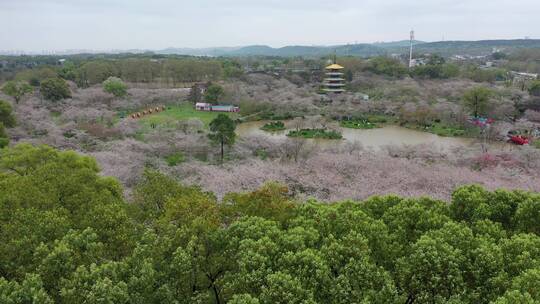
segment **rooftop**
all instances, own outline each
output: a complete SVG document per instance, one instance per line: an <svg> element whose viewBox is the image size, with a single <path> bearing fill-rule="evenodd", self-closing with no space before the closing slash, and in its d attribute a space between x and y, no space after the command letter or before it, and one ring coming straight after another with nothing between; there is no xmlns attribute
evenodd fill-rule
<svg viewBox="0 0 540 304"><path fill-rule="evenodd" d="M344 69L344 67L340 65L336 64L333 64L328 66L327 65L326 69L331 70L337 70Z"/></svg>

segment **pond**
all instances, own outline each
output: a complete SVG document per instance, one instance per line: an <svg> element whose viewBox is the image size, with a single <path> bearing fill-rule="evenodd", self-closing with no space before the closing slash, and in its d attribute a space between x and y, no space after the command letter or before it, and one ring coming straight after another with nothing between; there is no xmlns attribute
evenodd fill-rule
<svg viewBox="0 0 540 304"><path fill-rule="evenodd" d="M469 138L443 137L430 133L410 129L394 125L387 125L381 128L371 129L367 130L363 129L358 129L342 128L334 125L333 128L338 129L343 135L344 140L309 140L319 145L333 145L348 142L360 142L363 146L378 149L387 145L401 145L406 144L410 145L425 144L429 144L444 149L449 149L454 147L467 146L472 144L474 140ZM241 137L254 136L261 136L273 139L285 139L288 130L276 132L267 132L259 129L269 121L256 121L239 124L235 132Z"/></svg>

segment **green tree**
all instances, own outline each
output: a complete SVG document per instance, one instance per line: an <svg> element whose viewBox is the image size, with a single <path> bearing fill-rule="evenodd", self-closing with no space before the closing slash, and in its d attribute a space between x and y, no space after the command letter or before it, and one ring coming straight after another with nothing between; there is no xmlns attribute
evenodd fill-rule
<svg viewBox="0 0 540 304"><path fill-rule="evenodd" d="M505 53L499 51L492 53L492 55L491 56L493 60L500 60L508 58L508 55Z"/></svg>
<svg viewBox="0 0 540 304"><path fill-rule="evenodd" d="M230 301L227 303L234 304L258 304L260 303L258 299L248 294L242 294L240 295L234 295Z"/></svg>
<svg viewBox="0 0 540 304"><path fill-rule="evenodd" d="M120 76L118 68L114 62L101 60L91 61L87 62L81 66L78 70L77 75L77 84L82 87L86 87L90 85L101 83L111 76Z"/></svg>
<svg viewBox="0 0 540 304"><path fill-rule="evenodd" d="M534 269L530 269L524 272L519 276L512 281L512 285L504 295L495 302L496 304L525 303L536 303L540 302L540 268L536 268Z"/></svg>
<svg viewBox="0 0 540 304"><path fill-rule="evenodd" d="M243 70L240 64L234 61L227 60L223 62L223 68L224 76L227 78L233 78L241 76L243 74Z"/></svg>
<svg viewBox="0 0 540 304"><path fill-rule="evenodd" d="M429 65L442 65L446 63L446 62L445 58L438 54L431 54L433 55L429 56L427 63Z"/></svg>
<svg viewBox="0 0 540 304"><path fill-rule="evenodd" d="M108 93L112 94L116 97L123 97L127 95L127 86L122 80L122 79L115 77L108 77L103 83L103 90Z"/></svg>
<svg viewBox="0 0 540 304"><path fill-rule="evenodd" d="M134 204L137 208L137 216L141 222L154 221L162 216L164 211L166 202L170 199L177 197L182 193L186 191L186 189L176 181L165 175L156 171L148 170L144 171L141 181L136 186L134 190Z"/></svg>
<svg viewBox="0 0 540 304"><path fill-rule="evenodd" d="M429 78L433 79L442 78L443 72L443 66L441 65L437 65L429 64L427 65L423 65L415 67L412 71L412 75L422 78Z"/></svg>
<svg viewBox="0 0 540 304"><path fill-rule="evenodd" d="M130 302L128 286L121 278L124 272L124 267L127 267L123 263L107 262L99 265L93 264L89 266L84 266L78 267L69 280L64 280L61 289L61 303L72 304L80 303L99 304L126 304Z"/></svg>
<svg viewBox="0 0 540 304"><path fill-rule="evenodd" d="M12 112L12 108L10 104L6 101L0 100L0 123L2 123L5 127L10 128L15 126L16 124L16 119Z"/></svg>
<svg viewBox="0 0 540 304"><path fill-rule="evenodd" d="M532 82L531 83L528 88L529 93L534 96L540 96L540 80L536 80Z"/></svg>
<svg viewBox="0 0 540 304"><path fill-rule="evenodd" d="M452 195L452 204L450 205L450 209L455 220L463 220L472 223L472 222L489 218L488 192L482 187L475 185L461 187L455 190Z"/></svg>
<svg viewBox="0 0 540 304"><path fill-rule="evenodd" d="M270 182L265 184L257 190L247 193L229 193L223 198L222 211L225 215L235 218L238 214L261 217L282 222L291 217L294 210L294 203L289 199L287 186L278 183Z"/></svg>
<svg viewBox="0 0 540 304"><path fill-rule="evenodd" d="M9 139L5 129L5 127L14 127L16 123L15 116L13 115L11 106L7 101L0 100L0 148L6 147L9 143Z"/></svg>
<svg viewBox="0 0 540 304"><path fill-rule="evenodd" d="M58 72L58 75L62 78L66 80L76 81L77 74L76 71L76 67L74 63L70 61L65 61L62 65Z"/></svg>
<svg viewBox="0 0 540 304"><path fill-rule="evenodd" d="M204 96L205 101L209 103L215 104L218 103L225 93L223 87L220 87L222 86L215 84L211 84L206 90Z"/></svg>
<svg viewBox="0 0 540 304"><path fill-rule="evenodd" d="M406 254L410 248L422 235L431 230L440 228L450 220L447 214L446 204L443 202L428 200L424 201L417 199L410 199L401 202L387 210L382 219L386 224L394 240L395 246L402 254Z"/></svg>
<svg viewBox="0 0 540 304"><path fill-rule="evenodd" d="M350 82L353 80L354 75L352 70L351 69L347 69L345 73L345 79Z"/></svg>
<svg viewBox="0 0 540 304"><path fill-rule="evenodd" d="M398 261L397 272L400 284L408 294L408 303L418 302L421 303L443 303L449 300L459 300L460 295L465 291L465 285L463 275L461 270L461 266L464 262L465 258L459 250L450 245L429 237L423 236L413 245L411 254L403 258Z"/></svg>
<svg viewBox="0 0 540 304"><path fill-rule="evenodd" d="M407 74L407 69L399 60L386 57L377 57L370 59L368 63L367 70L374 73L388 76L392 77L401 78Z"/></svg>
<svg viewBox="0 0 540 304"><path fill-rule="evenodd" d="M540 197L537 195L529 195L527 198L519 203L515 212L512 216L513 223L518 230L522 232L529 233L535 233L536 235L540 235Z"/></svg>
<svg viewBox="0 0 540 304"><path fill-rule="evenodd" d="M277 304L312 304L316 303L313 294L310 290L306 290L302 285L299 279L292 276L286 273L278 272L268 275L267 282L267 287L263 289L260 298L261 303L268 304L272 303Z"/></svg>
<svg viewBox="0 0 540 304"><path fill-rule="evenodd" d="M236 130L236 125L234 121L224 114L219 114L215 119L211 121L210 125L210 129L211 133L208 135L212 142L220 145L221 162L223 162L224 156L224 145L232 146L234 144L236 137L235 128Z"/></svg>
<svg viewBox="0 0 540 304"><path fill-rule="evenodd" d="M0 226L2 230L0 237L0 273L9 278L21 278L24 273L35 268L34 255L38 246L50 244L65 235L70 229L77 230L92 228L98 236L97 241L105 245L103 258L112 258L124 256L132 246L132 224L127 215L120 185L114 179L99 176L99 169L95 160L89 157L79 155L74 152L60 152L46 146L34 147L28 144L20 144L3 150L0 156L0 195Z"/></svg>
<svg viewBox="0 0 540 304"><path fill-rule="evenodd" d="M62 99L69 98L71 97L71 92L69 87L66 81L60 78L49 78L42 81L40 87L40 91L43 97L48 100L53 101L58 101Z"/></svg>
<svg viewBox="0 0 540 304"><path fill-rule="evenodd" d="M483 69L476 65L470 65L465 68L464 72L464 76L469 78L476 82L487 82L492 83L498 80L505 80L507 72L505 70L501 69L492 68L488 69Z"/></svg>
<svg viewBox="0 0 540 304"><path fill-rule="evenodd" d="M9 139L4 127L3 123L0 122L0 149L5 147L8 146L9 142Z"/></svg>
<svg viewBox="0 0 540 304"><path fill-rule="evenodd" d="M449 63L447 63L442 66L442 78L451 78L459 76L460 72L459 66L455 65L457 64Z"/></svg>
<svg viewBox="0 0 540 304"><path fill-rule="evenodd" d="M194 104L200 102L202 99L202 95L200 86L198 84L194 84L190 89L190 94L189 92L188 100Z"/></svg>
<svg viewBox="0 0 540 304"><path fill-rule="evenodd" d="M114 179L101 176L95 159L72 152L59 151L49 147L21 144L0 150L0 281L0 303L135 303L163 303L167 304L210 303L264 304L269 303L480 303L537 303L540 299L540 238L538 230L538 204L540 194L505 190L487 191L478 186L464 186L455 191L451 203L427 198L404 198L396 196L373 197L365 201L319 202L312 200L297 204L284 185L269 183L252 192L227 194L220 202L213 194L195 186L186 186L163 174L148 170L134 190L130 204L125 204L122 188Z"/></svg>
<svg viewBox="0 0 540 304"><path fill-rule="evenodd" d="M33 91L33 89L27 82L21 81L7 81L2 88L2 92L14 98L16 103L20 103L19 102L23 96Z"/></svg>
<svg viewBox="0 0 540 304"><path fill-rule="evenodd" d="M24 81L28 82L31 86L35 87L39 87L40 83L44 80L48 78L55 78L59 76L54 69L47 66L38 68L34 69L30 69L24 70L16 74L15 81Z"/></svg>
<svg viewBox="0 0 540 304"><path fill-rule="evenodd" d="M14 281L8 281L0 276L0 303L7 304L54 304L53 300L47 294L43 287L43 283L40 276L31 274L33 275L27 275L21 283Z"/></svg>
<svg viewBox="0 0 540 304"><path fill-rule="evenodd" d="M521 234L523 233L514 235L508 239L501 240L500 246L503 256L503 268L510 278L519 276L522 272L532 268L540 267L540 236L533 234Z"/></svg>
<svg viewBox="0 0 540 304"><path fill-rule="evenodd" d="M492 94L491 90L485 87L475 87L465 92L463 98L464 105L471 111L474 117L478 117L481 115L485 115L490 105L490 98Z"/></svg>
<svg viewBox="0 0 540 304"><path fill-rule="evenodd" d="M104 256L104 245L98 241L98 236L91 227L81 231L70 230L61 240L55 240L53 244L48 245L42 244L35 249L34 258L37 262L37 267L36 272L40 274L44 281L44 286L50 295L59 300L58 286L61 286L63 280L68 280L75 270L82 265L90 265L94 263L99 263Z"/></svg>

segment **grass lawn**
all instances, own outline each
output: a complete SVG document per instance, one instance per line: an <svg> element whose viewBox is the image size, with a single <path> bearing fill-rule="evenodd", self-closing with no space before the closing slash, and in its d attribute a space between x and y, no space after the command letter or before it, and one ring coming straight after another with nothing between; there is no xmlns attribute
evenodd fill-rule
<svg viewBox="0 0 540 304"><path fill-rule="evenodd" d="M405 127L435 134L440 136L447 137L473 137L477 136L479 132L478 128L464 128L466 129L457 128L439 123L434 123L429 127L411 124L406 124Z"/></svg>
<svg viewBox="0 0 540 304"><path fill-rule="evenodd" d="M165 124L173 123L179 120L187 120L191 118L199 119L203 122L206 127L208 127L209 123L221 113L219 112L209 112L199 111L195 110L193 106L188 103L186 103L179 106L174 106L168 107L165 111L157 113L151 114L140 119L140 123L146 126L150 127L152 123L156 124L158 126ZM236 119L239 117L238 113L222 113L228 115L231 119Z"/></svg>

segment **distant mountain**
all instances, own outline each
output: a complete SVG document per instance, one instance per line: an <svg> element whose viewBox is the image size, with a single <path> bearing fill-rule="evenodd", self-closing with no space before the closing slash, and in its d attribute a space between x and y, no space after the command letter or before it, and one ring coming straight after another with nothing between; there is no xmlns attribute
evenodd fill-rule
<svg viewBox="0 0 540 304"><path fill-rule="evenodd" d="M375 46L376 46L384 48L388 48L405 47L410 47L410 40L400 40L402 41L386 42L376 42L372 44ZM413 40L413 45L425 44L426 42L415 40Z"/></svg>
<svg viewBox="0 0 540 304"><path fill-rule="evenodd" d="M335 47L331 47L331 49L335 49L337 55L344 56L352 56L369 57L383 55L387 53L385 49L375 45L371 44L354 44L352 45L344 45Z"/></svg>
<svg viewBox="0 0 540 304"><path fill-rule="evenodd" d="M159 54L173 54L199 56L266 56L289 57L301 56L306 57L318 57L336 54L339 56L348 56L369 57L388 54L408 54L410 43L407 39L402 41L388 42L379 42L371 44L357 44L330 46L287 46L279 48L274 48L264 45L256 45L241 47L223 47L199 49L185 48L170 48L163 50L155 51ZM511 52L523 48L540 48L540 40L526 39L519 39L515 40L493 40L471 41L446 41L432 42L414 41L414 53L438 53L445 56L458 55L486 55L490 54L495 50L500 50L506 52Z"/></svg>
<svg viewBox="0 0 540 304"><path fill-rule="evenodd" d="M384 54L384 50L378 47L368 44L356 44L354 45L328 46L288 46L280 48L273 48L266 46L249 46L224 54L224 56L255 56L259 55L268 56L292 57L296 56L313 57L317 57L335 54L342 56L349 55L366 57L371 56Z"/></svg>
<svg viewBox="0 0 540 304"><path fill-rule="evenodd" d="M176 48L170 47L172 48L161 49L163 50L154 51L155 54L170 55L172 54L177 55L204 56L222 56L227 53L232 52L241 48L242 47L226 47L204 48Z"/></svg>
<svg viewBox="0 0 540 304"><path fill-rule="evenodd" d="M447 56L456 55L486 55L490 54L495 50L510 53L523 48L540 48L540 40L534 39L518 39L514 40L492 40L470 41L442 41L418 44L415 48L415 52L422 53L436 53ZM388 52L401 53L407 52L408 45L404 47L395 47L387 48Z"/></svg>
<svg viewBox="0 0 540 304"><path fill-rule="evenodd" d="M355 44L328 46L301 46L297 45L274 48L264 45L255 45L239 47L188 48L176 48L172 47L155 51L138 49L126 50L92 51L74 50L51 53L56 55L69 54L79 54L83 53L94 54L98 53L109 54L131 53L136 54L151 52L156 54L167 55L208 56L212 57L227 56L233 57L248 56L262 56L293 57L297 56L310 57L318 57L336 54L340 56L347 56L370 57L379 55L398 54L404 54L409 53L410 41L408 40L389 42L378 42L370 44ZM414 53L437 53L445 56L458 55L490 55L494 49L509 53L522 48L540 48L540 40L530 39L517 39L515 40L492 40L470 41L444 41L432 42L414 41ZM0 51L0 54L11 55L20 55L25 53L20 51Z"/></svg>
<svg viewBox="0 0 540 304"><path fill-rule="evenodd" d="M256 45L241 47L223 47L196 49L194 48L170 48L154 51L154 53L167 55L172 54L180 55L203 56L265 56L288 57L302 56L307 57L317 57L335 54L342 56L356 56L367 57L371 56L382 55L386 53L384 48L369 44L356 44L352 45L324 46L287 46L280 48L274 48L263 45Z"/></svg>
<svg viewBox="0 0 540 304"><path fill-rule="evenodd" d="M263 45L254 45L250 46L247 46L236 49L222 54L224 56L278 56L274 53L276 53L276 49Z"/></svg>

